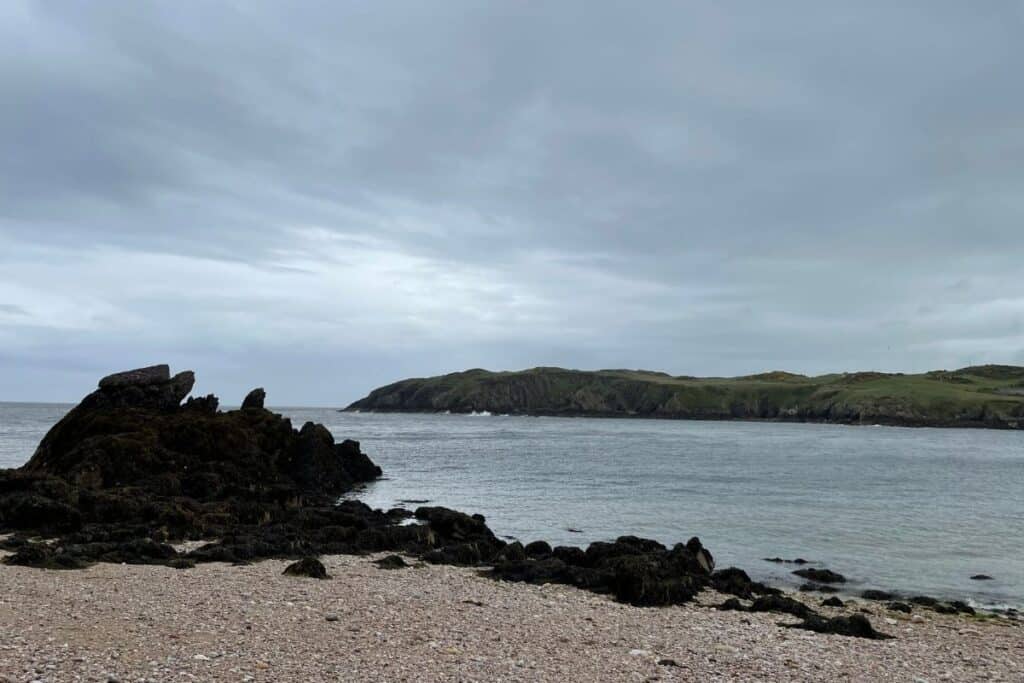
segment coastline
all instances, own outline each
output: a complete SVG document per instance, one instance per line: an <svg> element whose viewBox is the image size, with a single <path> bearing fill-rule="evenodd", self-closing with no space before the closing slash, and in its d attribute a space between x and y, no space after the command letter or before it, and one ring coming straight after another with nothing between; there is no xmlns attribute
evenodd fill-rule
<svg viewBox="0 0 1024 683"><path fill-rule="evenodd" d="M896 670L963 680L974 668L1010 675L1020 672L1020 615L978 615L968 606L922 598L914 607L877 602L825 600L819 593L787 593L759 583L737 567L716 568L713 556L697 537L670 546L637 535L590 543L586 549L540 541L506 543L495 535L482 516L438 506L382 509L337 497L383 475L355 441L336 442L328 428L308 420L297 430L289 419L265 409L263 388L251 390L239 410L222 412L214 395L182 401L195 381L191 370L171 376L166 365L112 374L46 434L30 461L17 471L0 471L0 528L15 535L0 536L1 617L15 635L0 647L0 675L44 679L168 680L174 678L253 680L522 680L779 679L873 679ZM845 581L820 566L800 573L817 582ZM382 564L371 563L385 552L402 554Z"/></svg>
<svg viewBox="0 0 1024 683"><path fill-rule="evenodd" d="M785 614L719 611L711 607L729 597L708 591L691 604L654 608L634 607L567 586L500 582L479 576L475 569L425 564L390 572L372 564L376 555L322 557L333 579L322 581L281 576L286 561L268 560L241 566L209 562L184 571L161 566L101 564L80 571L54 572L0 564L0 618L13 634L0 645L0 681L7 680L290 680L417 681L566 680L857 680L1014 680L1024 674L1024 624L1012 620L921 612L909 615L891 612L876 603L854 602L842 609L819 608L830 615L870 610L869 618L895 639L880 641L812 633L778 626L798 620ZM807 594L790 595L817 607Z"/></svg>
<svg viewBox="0 0 1024 683"><path fill-rule="evenodd" d="M452 416L557 418L578 419L614 419L699 422L727 422L783 424L810 424L861 427L881 427L919 429L982 429L1012 432L1024 431L1024 421L1013 425L1006 423L989 423L981 421L943 421L927 422L916 420L900 420L887 417L882 417L868 421L817 418L805 416L786 416L764 417L742 416L728 417L712 415L695 416L683 414L650 414L615 412L563 411L491 412L436 410L429 410L414 408L376 408L370 409L346 407L335 409L337 413L354 414L394 414Z"/></svg>

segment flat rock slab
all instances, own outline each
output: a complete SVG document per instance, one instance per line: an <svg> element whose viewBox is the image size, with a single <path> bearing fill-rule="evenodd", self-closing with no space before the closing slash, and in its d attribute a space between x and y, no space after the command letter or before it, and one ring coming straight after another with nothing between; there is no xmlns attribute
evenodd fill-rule
<svg viewBox="0 0 1024 683"><path fill-rule="evenodd" d="M170 369L167 363L115 373L107 376L99 380L99 388L109 388L125 386L141 386L166 382L170 381Z"/></svg>

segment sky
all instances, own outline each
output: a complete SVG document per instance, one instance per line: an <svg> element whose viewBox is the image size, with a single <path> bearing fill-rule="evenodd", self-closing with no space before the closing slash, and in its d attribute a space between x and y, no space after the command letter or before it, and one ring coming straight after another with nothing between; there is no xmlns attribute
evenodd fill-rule
<svg viewBox="0 0 1024 683"><path fill-rule="evenodd" d="M692 375L736 375L776 369L812 374L852 370L919 371L981 363L1024 363L1024 40L1024 6L1019 2L557 2L32 2L5 0L0 15L0 400L75 401L109 372L158 363L197 371L196 393L216 392L229 405L257 385L268 389L268 404L342 406L389 381L478 367L642 368Z"/></svg>

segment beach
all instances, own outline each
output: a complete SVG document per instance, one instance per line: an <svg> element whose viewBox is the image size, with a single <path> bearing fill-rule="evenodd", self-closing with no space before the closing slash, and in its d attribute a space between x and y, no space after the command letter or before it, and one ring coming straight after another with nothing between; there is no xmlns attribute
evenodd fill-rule
<svg viewBox="0 0 1024 683"><path fill-rule="evenodd" d="M706 590L693 604L640 609L567 586L511 584L481 577L475 569L421 564L398 570L383 570L371 562L376 556L323 556L331 580L283 577L286 561L270 560L239 566L213 562L182 570L161 566L98 564L81 571L49 571L0 564L0 621L5 627L0 646L0 681L497 681L720 681L765 680L1019 681L1024 679L1024 623L1006 618L939 614L916 607L912 616L889 611L882 604L849 600L847 608L818 608L829 617L866 608L874 627L895 637L884 641L812 633L778 626L798 620L787 615L712 610L727 597ZM821 598L795 594L817 608Z"/></svg>

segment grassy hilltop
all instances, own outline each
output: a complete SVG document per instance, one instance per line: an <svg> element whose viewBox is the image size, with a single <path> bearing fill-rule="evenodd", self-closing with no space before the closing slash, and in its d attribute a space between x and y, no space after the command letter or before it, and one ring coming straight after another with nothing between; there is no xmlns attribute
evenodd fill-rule
<svg viewBox="0 0 1024 683"><path fill-rule="evenodd" d="M407 379L377 389L344 409L350 411L467 413L480 410L503 414L702 419L749 419L928 426L1024 428L1024 367L986 365L917 374L867 372L832 374L813 377L780 371L730 378L700 378L637 370L582 371L544 367L512 372L495 372L479 369L428 378Z"/></svg>

